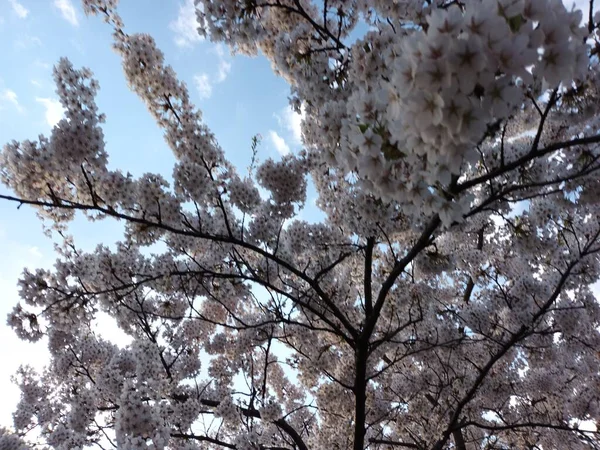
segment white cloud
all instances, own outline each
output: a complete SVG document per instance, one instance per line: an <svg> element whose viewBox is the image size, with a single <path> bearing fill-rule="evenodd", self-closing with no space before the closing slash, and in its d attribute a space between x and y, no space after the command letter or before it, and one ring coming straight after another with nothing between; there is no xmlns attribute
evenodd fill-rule
<svg viewBox="0 0 600 450"><path fill-rule="evenodd" d="M227 77L231 69L231 63L225 60L220 60L218 65L217 82L223 82Z"/></svg>
<svg viewBox="0 0 600 450"><path fill-rule="evenodd" d="M76 12L71 0L54 0L54 6L60 11L63 18L69 22L72 26L78 26L79 24Z"/></svg>
<svg viewBox="0 0 600 450"><path fill-rule="evenodd" d="M301 133L301 122L305 115L305 110L303 106L301 109L301 115L292 110L292 108L288 106L281 111L280 114L275 114L280 126L286 129L291 133L296 144L302 144Z"/></svg>
<svg viewBox="0 0 600 450"><path fill-rule="evenodd" d="M42 85L40 81L33 79L31 81L30 79L31 83L32 84L38 88L42 87Z"/></svg>
<svg viewBox="0 0 600 450"><path fill-rule="evenodd" d="M290 148L289 147L283 138L276 132L272 130L269 130L269 136L275 148L281 155L285 155L289 153L290 152Z"/></svg>
<svg viewBox="0 0 600 450"><path fill-rule="evenodd" d="M205 72L194 76L194 81L199 94L202 99L209 98L212 94L212 85L208 76Z"/></svg>
<svg viewBox="0 0 600 450"><path fill-rule="evenodd" d="M10 89L4 89L1 94L0 97L3 103L7 102L13 105L17 110L20 113L24 112L24 108L19 104L18 97L16 93Z"/></svg>
<svg viewBox="0 0 600 450"><path fill-rule="evenodd" d="M29 11L20 3L16 0L8 0L11 5L13 10L19 18L24 19L26 18L29 13Z"/></svg>
<svg viewBox="0 0 600 450"><path fill-rule="evenodd" d="M54 127L63 117L64 111L62 106L58 100L49 98L43 98L37 97L36 101L44 106L46 110L45 113L45 118L47 123L50 127Z"/></svg>
<svg viewBox="0 0 600 450"><path fill-rule="evenodd" d="M194 82L201 98L205 99L211 97L214 85L221 83L227 78L231 70L232 64L228 61L223 44L218 44L208 51L214 52L218 58L217 70L215 76L210 76L206 73L202 73L194 76Z"/></svg>
<svg viewBox="0 0 600 450"><path fill-rule="evenodd" d="M39 248L36 246L32 246L28 248L28 253L33 259L37 259L38 260L43 258L43 255Z"/></svg>
<svg viewBox="0 0 600 450"><path fill-rule="evenodd" d="M217 83L223 82L227 77L231 70L232 64L228 59L225 50L225 46L222 44L218 44L214 47L214 51L218 58L218 70L216 80Z"/></svg>
<svg viewBox="0 0 600 450"><path fill-rule="evenodd" d="M176 33L174 39L177 46L182 47L190 47L204 39L197 30L200 25L197 20L196 13L196 7L194 4L194 0L184 0L184 3L180 5L177 18L169 24L169 28Z"/></svg>

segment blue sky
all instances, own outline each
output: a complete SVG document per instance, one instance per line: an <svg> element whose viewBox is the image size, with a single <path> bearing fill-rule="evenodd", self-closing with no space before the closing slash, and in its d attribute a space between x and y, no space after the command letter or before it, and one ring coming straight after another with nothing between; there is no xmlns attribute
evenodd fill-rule
<svg viewBox="0 0 600 450"><path fill-rule="evenodd" d="M111 30L99 17L85 17L78 0L0 0L0 51L3 57L0 72L0 146L13 140L36 139L40 133L49 135L53 125L63 116L52 78L52 66L64 55L77 67L88 66L101 84L97 104L107 117L104 129L111 166L139 175L145 172L158 172L170 178L173 158L162 138L162 134L140 100L128 88L122 73L119 56L111 50ZM192 0L141 0L120 2L119 10L128 33L145 32L152 35L181 79L187 83L193 101L203 112L205 121L215 134L230 160L244 171L251 159L251 137L259 133L263 136L258 158L278 158L280 154L300 149L300 117L289 109L287 99L289 89L286 83L272 73L269 62L264 58L232 57L227 48L203 40L196 34ZM17 281L23 268L51 267L55 259L52 240L43 234L42 225L30 207L16 208L15 204L0 201L0 362L0 389L3 399L0 406L0 426L12 424L11 413L20 395L10 383L10 377L22 362L41 367L46 361L44 345L33 345L20 342L5 324L5 317L18 301ZM120 238L120 225L111 221L92 223L77 219L70 229L79 248L90 251L99 243L112 243ZM315 218L314 193L309 193L308 206L302 216ZM1 185L0 192L8 193Z"/></svg>

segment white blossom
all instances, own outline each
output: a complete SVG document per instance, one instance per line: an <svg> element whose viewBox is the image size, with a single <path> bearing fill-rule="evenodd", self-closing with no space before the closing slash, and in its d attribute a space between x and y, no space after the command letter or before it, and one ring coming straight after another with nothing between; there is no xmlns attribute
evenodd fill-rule
<svg viewBox="0 0 600 450"><path fill-rule="evenodd" d="M47 344L51 363L40 373L22 366L13 378L21 393L12 429L0 429L0 450L34 448L31 429L37 429L50 449L78 450L109 442L119 449L341 449L402 447L423 449L496 448L585 449L599 447L598 432L582 426L600 420L600 307L594 291L600 275L600 143L597 11L590 20L556 0L475 0L464 3L372 0L288 1L270 3L200 0L183 4L196 15L176 21L183 46L200 40L190 30L202 23L201 34L239 53L264 56L291 87L289 126L301 148L293 153L274 131L270 135L281 154L275 159L261 157L258 135L249 143L254 158L241 176L192 102L192 95L149 34L129 34L117 11L117 0L83 0L84 12L102 17L113 30L114 45L128 83L160 127L176 161L171 172L132 175L110 167L102 127L105 120L95 101L99 86L91 71L62 58L53 70L62 114L47 117L53 128L48 136L6 144L0 153L0 180L11 192L0 199L34 207L48 228L56 231L58 259L51 270L25 270L19 282L20 299L7 320L20 339ZM125 226L122 241L84 252L67 232L77 212L92 220L117 220ZM95 324L101 315L110 316L130 341L120 347L105 338ZM301 220L302 210L314 187L322 221Z"/></svg>

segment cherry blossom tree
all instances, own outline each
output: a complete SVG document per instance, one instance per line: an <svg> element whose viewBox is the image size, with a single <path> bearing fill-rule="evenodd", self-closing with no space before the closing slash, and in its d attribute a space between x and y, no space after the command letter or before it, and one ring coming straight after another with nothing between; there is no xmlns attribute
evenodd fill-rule
<svg viewBox="0 0 600 450"><path fill-rule="evenodd" d="M600 418L600 307L592 289L600 274L600 129L599 14L567 9L560 0L323 0L195 0L201 33L241 54L263 55L290 85L292 107L304 110L302 152L254 163L248 175L237 173L150 35L127 33L112 0L83 0L86 13L103 18L114 31L114 45L130 87L145 102L176 158L171 185L159 173L135 177L109 168L101 126L104 120L94 101L98 85L91 72L60 59L53 73L66 115L46 138L6 144L0 155L0 178L13 192L2 199L35 207L43 220L64 236L54 270L25 271L19 283L21 300L7 320L22 339L47 342L52 360L42 374L24 366L16 376L23 395L14 415L14 430L0 430L0 449L53 448L300 450L317 449L599 449L597 422ZM92 253L83 253L67 235L68 224L79 211L92 220L121 220L126 232L114 251L101 245ZM132 343L121 347L102 337L93 324L99 313L110 314ZM299 219L309 179L315 184L324 221L314 224ZM149 255L148 246L164 242L166 251ZM37 443L22 437L35 427Z"/></svg>

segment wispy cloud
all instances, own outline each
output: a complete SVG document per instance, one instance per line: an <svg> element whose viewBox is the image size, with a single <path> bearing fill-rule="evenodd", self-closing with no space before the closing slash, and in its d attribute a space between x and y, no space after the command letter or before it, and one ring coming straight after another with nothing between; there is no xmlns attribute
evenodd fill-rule
<svg viewBox="0 0 600 450"><path fill-rule="evenodd" d="M283 155L290 153L290 149L285 141L278 133L273 130L269 130L269 137L271 141L277 152Z"/></svg>
<svg viewBox="0 0 600 450"><path fill-rule="evenodd" d="M19 18L24 19L28 16L29 12L23 5L16 0L9 0L9 4L10 3L12 8L15 13Z"/></svg>
<svg viewBox="0 0 600 450"><path fill-rule="evenodd" d="M16 93L10 89L4 89L0 95L0 100L1 98L2 103L10 103L19 113L23 113L24 109L20 104L18 100L18 97Z"/></svg>
<svg viewBox="0 0 600 450"><path fill-rule="evenodd" d="M33 258L37 260L42 259L43 257L43 255L39 248L36 246L32 246L28 248L28 254Z"/></svg>
<svg viewBox="0 0 600 450"><path fill-rule="evenodd" d="M201 99L211 98L210 97L212 94L212 84L210 81L209 77L206 73L202 73L194 76L194 82L196 87Z"/></svg>
<svg viewBox="0 0 600 450"><path fill-rule="evenodd" d="M212 91L215 84L224 82L230 73L232 65L225 51L225 47L221 44L218 44L210 50L217 55L218 59L216 74L211 77L206 73L199 74L194 77L194 81L195 83L201 98L208 98L212 95Z"/></svg>
<svg viewBox="0 0 600 450"><path fill-rule="evenodd" d="M301 127L301 121L303 120L305 113L304 107L301 108L301 113L299 114L295 112L292 108L288 106L282 110L279 114L275 114L280 126L284 128L291 133L293 139L296 144L302 144Z"/></svg>
<svg viewBox="0 0 600 450"><path fill-rule="evenodd" d="M68 21L71 25L75 26L79 25L77 14L75 8L70 0L54 0L54 6L60 11L63 18Z"/></svg>
<svg viewBox="0 0 600 450"><path fill-rule="evenodd" d="M224 81L230 73L232 65L228 59L227 55L225 51L225 46L222 44L218 44L213 48L218 57L218 70L216 80L219 83Z"/></svg>
<svg viewBox="0 0 600 450"><path fill-rule="evenodd" d="M195 44L202 41L203 37L197 31L200 25L197 20L196 11L196 7L194 4L194 0L184 0L183 4L180 4L177 18L170 23L169 27L175 34L174 40L177 46L182 47L191 47Z"/></svg>
<svg viewBox="0 0 600 450"><path fill-rule="evenodd" d="M63 107L57 99L47 98L43 98L37 97L36 100L37 102L42 104L45 108L45 118L47 123L50 127L54 127L63 117L64 111Z"/></svg>
<svg viewBox="0 0 600 450"><path fill-rule="evenodd" d="M221 60L220 62L219 60L218 71L216 81L220 83L221 82L222 82L226 79L228 75L231 70L231 63L225 60Z"/></svg>

